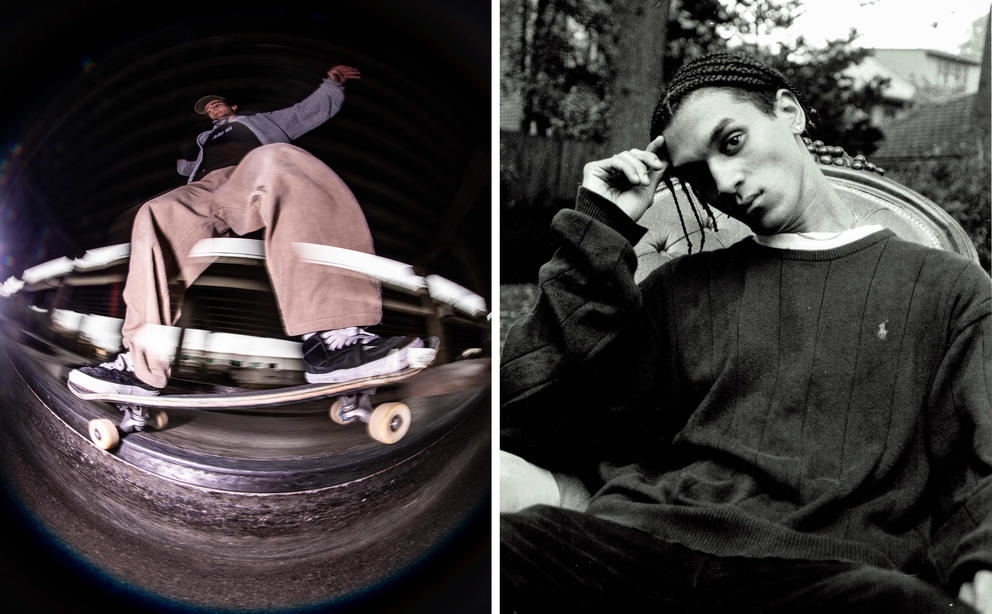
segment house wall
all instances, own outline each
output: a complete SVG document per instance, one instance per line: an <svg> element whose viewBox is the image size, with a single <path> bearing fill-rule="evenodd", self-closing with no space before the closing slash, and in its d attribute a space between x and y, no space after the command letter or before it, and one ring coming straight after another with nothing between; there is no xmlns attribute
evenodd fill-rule
<svg viewBox="0 0 992 614"><path fill-rule="evenodd" d="M977 91L980 73L979 64L963 58L921 49L877 49L873 52L876 60L916 86L947 90L948 94L972 93Z"/></svg>

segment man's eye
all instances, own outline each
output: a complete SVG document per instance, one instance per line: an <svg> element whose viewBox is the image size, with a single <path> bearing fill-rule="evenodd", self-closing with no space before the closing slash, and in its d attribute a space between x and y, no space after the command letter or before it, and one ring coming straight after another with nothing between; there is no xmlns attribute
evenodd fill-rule
<svg viewBox="0 0 992 614"><path fill-rule="evenodd" d="M744 142L744 135L741 133L734 133L724 140L722 148L722 153L729 155L733 154L740 150Z"/></svg>

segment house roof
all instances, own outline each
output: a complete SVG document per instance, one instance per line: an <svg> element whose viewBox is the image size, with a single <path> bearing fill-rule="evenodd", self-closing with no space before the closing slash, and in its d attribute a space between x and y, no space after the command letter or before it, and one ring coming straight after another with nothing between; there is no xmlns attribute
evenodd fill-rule
<svg viewBox="0 0 992 614"><path fill-rule="evenodd" d="M938 50L922 48L911 48L907 49L897 48L875 48L871 51L892 54L903 54L908 55L916 53L920 53L948 60L977 66L981 63L979 59Z"/></svg>
<svg viewBox="0 0 992 614"><path fill-rule="evenodd" d="M929 55L952 61L969 64L976 66L980 66L981 62L980 59L937 50L928 50L925 52Z"/></svg>
<svg viewBox="0 0 992 614"><path fill-rule="evenodd" d="M916 87L908 80L873 56L867 56L859 63L849 67L842 72L846 75L854 79L855 87L859 88L869 84L874 77L881 77L889 80L887 85L882 92L883 99L904 103L911 102L916 94Z"/></svg>
<svg viewBox="0 0 992 614"><path fill-rule="evenodd" d="M971 150L974 135L978 133L973 112L976 94L968 94L939 103L921 106L907 116L890 124L884 128L885 138L874 155L873 159L890 158L919 158L961 155Z"/></svg>

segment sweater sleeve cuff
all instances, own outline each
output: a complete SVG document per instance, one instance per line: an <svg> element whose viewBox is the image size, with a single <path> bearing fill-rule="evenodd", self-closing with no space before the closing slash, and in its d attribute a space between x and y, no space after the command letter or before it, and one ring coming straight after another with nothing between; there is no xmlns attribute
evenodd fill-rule
<svg viewBox="0 0 992 614"><path fill-rule="evenodd" d="M605 224L625 237L631 245L635 245L648 230L635 222L614 204L601 196L585 188L580 187L577 196L575 210Z"/></svg>
<svg viewBox="0 0 992 614"><path fill-rule="evenodd" d="M332 79L328 76L323 77L323 82L333 88L333 89L344 90L345 88L344 84L338 82Z"/></svg>

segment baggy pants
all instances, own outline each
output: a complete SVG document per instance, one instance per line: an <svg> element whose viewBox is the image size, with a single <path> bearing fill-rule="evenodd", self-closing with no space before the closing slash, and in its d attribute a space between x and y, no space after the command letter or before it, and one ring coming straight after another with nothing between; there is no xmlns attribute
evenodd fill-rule
<svg viewBox="0 0 992 614"><path fill-rule="evenodd" d="M242 235L264 228L266 265L287 336L354 326L374 325L381 321L381 289L377 279L343 269L302 262L294 253L293 243L300 242L328 245L373 254L372 238L362 210L348 187L330 168L309 153L293 145L278 143L258 147L247 154L237 166L216 170L197 181L184 185L148 201L140 209L133 224L130 264L123 295L127 308L122 332L124 348L129 349L137 377L156 387L164 387L170 370L169 360L146 351L133 341L139 329L146 325L172 325L179 318L179 305L170 300L170 280L187 289L213 260L209 258L189 258L190 251L199 240L220 236L229 231Z"/></svg>
<svg viewBox="0 0 992 614"><path fill-rule="evenodd" d="M775 558L724 557L703 553L585 513L540 505L500 517L500 576L501 612L517 614L528 612L646 612L690 614L837 614L956 614L976 614L975 610L921 579L898 571L843 561L812 561Z"/></svg>

